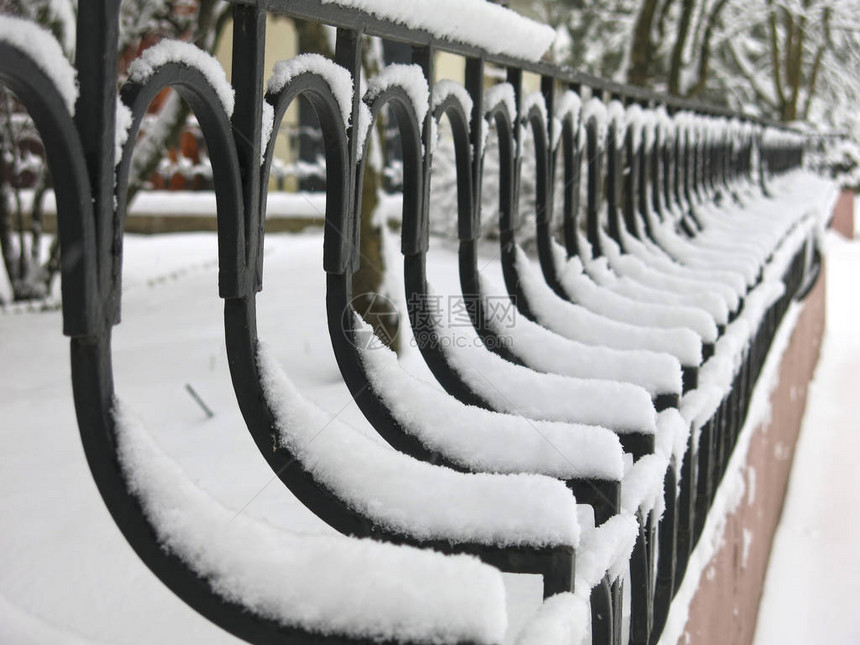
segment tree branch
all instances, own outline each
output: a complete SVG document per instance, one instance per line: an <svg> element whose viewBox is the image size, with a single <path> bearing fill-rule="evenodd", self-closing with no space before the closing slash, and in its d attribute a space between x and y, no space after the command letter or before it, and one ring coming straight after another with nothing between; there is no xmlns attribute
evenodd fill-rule
<svg viewBox="0 0 860 645"><path fill-rule="evenodd" d="M793 30L794 38L789 42L790 46L787 55L787 67L786 76L791 92L791 98L785 109L783 117L787 121L792 121L796 119L799 94L802 82L803 52L806 34L805 30L806 18L802 14L794 24Z"/></svg>
<svg viewBox="0 0 860 645"><path fill-rule="evenodd" d="M781 66L778 38L776 13L773 7L773 0L768 0L768 6L771 7L768 19L769 27L771 58L775 95L781 113L781 107L785 101L781 77L780 64Z"/></svg>
<svg viewBox="0 0 860 645"><path fill-rule="evenodd" d="M652 60L654 47L651 37L652 26L657 8L658 0L644 0L634 26L632 46L630 52L630 63L627 76L628 82L637 85L648 86L653 75L652 66Z"/></svg>
<svg viewBox="0 0 860 645"><path fill-rule="evenodd" d="M766 93L756 81L754 72L748 69L745 63L735 49L732 41L726 41L727 49L733 61L741 75L747 82L758 98L770 108L774 111L778 110L777 103L770 97Z"/></svg>
<svg viewBox="0 0 860 645"><path fill-rule="evenodd" d="M693 97L698 95L706 86L710 69L710 65L711 49L715 26L721 12L726 5L728 0L718 0L708 17L703 40L698 66L698 77L696 82L687 93L687 97Z"/></svg>
<svg viewBox="0 0 860 645"><path fill-rule="evenodd" d="M822 18L824 39L822 43L818 48L814 57L806 94L806 98L802 112L802 120L808 120L812 100L815 94L818 79L824 55L827 49L832 46L830 27L831 7L827 6L823 11Z"/></svg>
<svg viewBox="0 0 860 645"><path fill-rule="evenodd" d="M687 37L688 37L693 11L695 7L695 0L686 0L683 4L682 12L671 57L668 84L669 93L677 96L680 92L680 78L683 61L683 54Z"/></svg>

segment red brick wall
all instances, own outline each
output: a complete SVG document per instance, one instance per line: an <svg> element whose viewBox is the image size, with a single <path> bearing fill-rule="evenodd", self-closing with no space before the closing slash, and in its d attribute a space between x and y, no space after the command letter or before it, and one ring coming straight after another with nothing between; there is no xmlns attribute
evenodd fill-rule
<svg viewBox="0 0 860 645"><path fill-rule="evenodd" d="M843 190L838 199L834 208L834 212L831 224L832 229L838 232L848 239L852 239L854 235L854 193L850 190Z"/></svg>
<svg viewBox="0 0 860 645"><path fill-rule="evenodd" d="M746 491L744 498L727 520L721 546L704 571L692 602L685 633L679 642L697 645L747 645L753 641L758 607L774 534L781 514L800 426L806 404L807 388L818 360L825 319L824 269L817 284L808 296L781 362L778 382L771 396L771 420L755 430L749 447L745 477ZM745 555L745 530L751 538ZM754 485L754 499L749 492Z"/></svg>

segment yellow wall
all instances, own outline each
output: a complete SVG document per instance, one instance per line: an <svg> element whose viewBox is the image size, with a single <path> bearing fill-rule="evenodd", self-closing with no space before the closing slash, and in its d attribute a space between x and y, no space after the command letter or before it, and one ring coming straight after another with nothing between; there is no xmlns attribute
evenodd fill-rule
<svg viewBox="0 0 860 645"><path fill-rule="evenodd" d="M297 54L297 35L291 19L269 15L266 22L266 38L264 76L264 84L271 75L277 61L291 58ZM233 30L232 19L225 26L219 45L215 53L216 58L225 70L227 77L232 79L232 48ZM296 160L297 154L292 150L285 136L279 136L276 141L275 152L276 157L288 163ZM284 125L295 126L298 122L297 105L293 104L284 117ZM274 179L270 184L270 189L274 189ZM290 190L295 186L288 186Z"/></svg>

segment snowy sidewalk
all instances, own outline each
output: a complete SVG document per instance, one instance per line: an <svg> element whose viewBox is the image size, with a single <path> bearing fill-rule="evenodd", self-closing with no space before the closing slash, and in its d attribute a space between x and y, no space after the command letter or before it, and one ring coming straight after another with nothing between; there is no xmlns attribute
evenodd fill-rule
<svg viewBox="0 0 860 645"><path fill-rule="evenodd" d="M83 456L71 395L67 338L62 337L60 311L39 313L23 310L0 318L0 645L148 645L152 643L229 644L240 642L201 617L174 596L144 566L119 533L97 491ZM223 338L223 303L217 296L216 263L217 244L213 233L125 237L123 320L113 333L118 390L124 400L142 413L155 440L202 489L227 507L280 528L304 534L330 534L334 531L307 510L274 476L250 438L238 408L229 375ZM260 335L283 360L284 367L304 393L341 419L381 441L353 402L337 368L326 326L321 230L295 235L266 236L266 289L259 297ZM541 603L541 581L538 575L505 575L511 636ZM456 246L446 250L440 242L435 250L447 272L439 283L446 289L457 287ZM189 383L216 415L209 419L184 389ZM407 344L404 352L413 368L427 370L418 351Z"/></svg>
<svg viewBox="0 0 860 645"><path fill-rule="evenodd" d="M860 274L860 241L849 242L830 232L828 236L827 297L827 323L820 361L812 384L781 521L776 534L759 612L755 643L759 645L783 645L817 643L836 645L860 644L860 557L856 548L860 541L860 479L856 467L860 446L860 409L857 399L860 394L860 291L856 285Z"/></svg>

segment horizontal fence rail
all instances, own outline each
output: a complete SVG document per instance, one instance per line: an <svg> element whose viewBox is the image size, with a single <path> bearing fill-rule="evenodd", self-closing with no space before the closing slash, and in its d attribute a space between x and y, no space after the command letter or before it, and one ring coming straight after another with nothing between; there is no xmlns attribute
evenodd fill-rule
<svg viewBox="0 0 860 645"><path fill-rule="evenodd" d="M778 325L793 298L805 295L817 277L819 257L804 216L735 215L778 195L780 176L801 169L806 140L791 129L739 113L600 79L549 63L512 57L333 2L278 0L233 3L232 85L216 61L189 43L162 42L134 60L117 94L118 0L98 0L78 5L77 100L59 82L65 60L45 61L18 40L0 39L0 81L16 93L41 132L55 185L61 246L64 332L70 337L73 391L83 447L99 491L124 536L147 566L179 597L212 622L248 642L499 642L499 631L477 628L481 615L421 625L407 604L361 624L296 610L239 564L233 573L164 514L164 503L182 514L184 484L145 439L114 390L111 330L120 321L123 236L132 157L146 109L165 88L173 88L192 109L207 147L217 201L219 294L224 300L226 345L234 391L250 434L279 480L316 515L345 536L436 550L433 555L352 541L328 563L403 560L402 574L432 590L446 587L422 572L418 558L432 556L443 577L469 576L488 616L499 610L493 568L449 556L467 553L504 572L541 574L547 610L590 625L593 643L656 643L746 417L752 392ZM397 453L371 451L338 426L311 450L305 442L313 414L265 353L257 336L256 294L262 289L265 206L277 130L291 103L306 98L319 123L325 160L324 296L332 345L345 383L365 416ZM372 332L357 311L351 278L360 265L361 195L374 122L394 115L402 153L402 240L408 317L423 357L444 391L411 390L451 412L451 428L478 432L492 456L478 454L411 415L410 401L393 395L409 377L372 346ZM467 354L442 342L450 332L433 314L437 295L426 278L437 126L444 118L450 127L456 188L456 228L461 293L456 293L485 353ZM488 134L497 152L499 257L508 301L532 335L507 344L478 262ZM651 316L648 337L626 334L634 321L601 323L622 296L597 295L585 275L569 277L576 261L595 273L600 260L617 271L622 265L649 275L651 299L659 273L665 307L676 306L684 321L666 325L656 301L632 308L633 316ZM269 14L309 20L337 28L333 60L306 54L278 64L271 79L263 78L266 23ZM423 517L402 519L412 508L390 492L411 477L417 488L462 491L463 508L479 509L515 499L503 518L478 513L470 531L446 523L445 514L461 500L426 497ZM361 86L364 35L408 44L413 64L388 66ZM438 51L463 57L465 84L435 80ZM253 533L248 549L282 542L297 557L320 550L292 537ZM549 436L582 453L571 460L528 458ZM503 391L475 377L473 360L522 387ZM561 346L582 357L553 371L545 356ZM556 393L531 412L530 388ZM537 267L521 249L526 236L536 242ZM735 344L725 341L740 320L749 333ZM664 258L660 269L641 269L648 253ZM592 520L577 524L577 504L588 505ZM488 67L503 69L504 81L490 85ZM539 76L539 92L526 93L527 75ZM527 185L535 202L520 212ZM598 341L579 338L604 326ZM716 377L724 389L700 387ZM295 584L286 565L282 586Z"/></svg>

